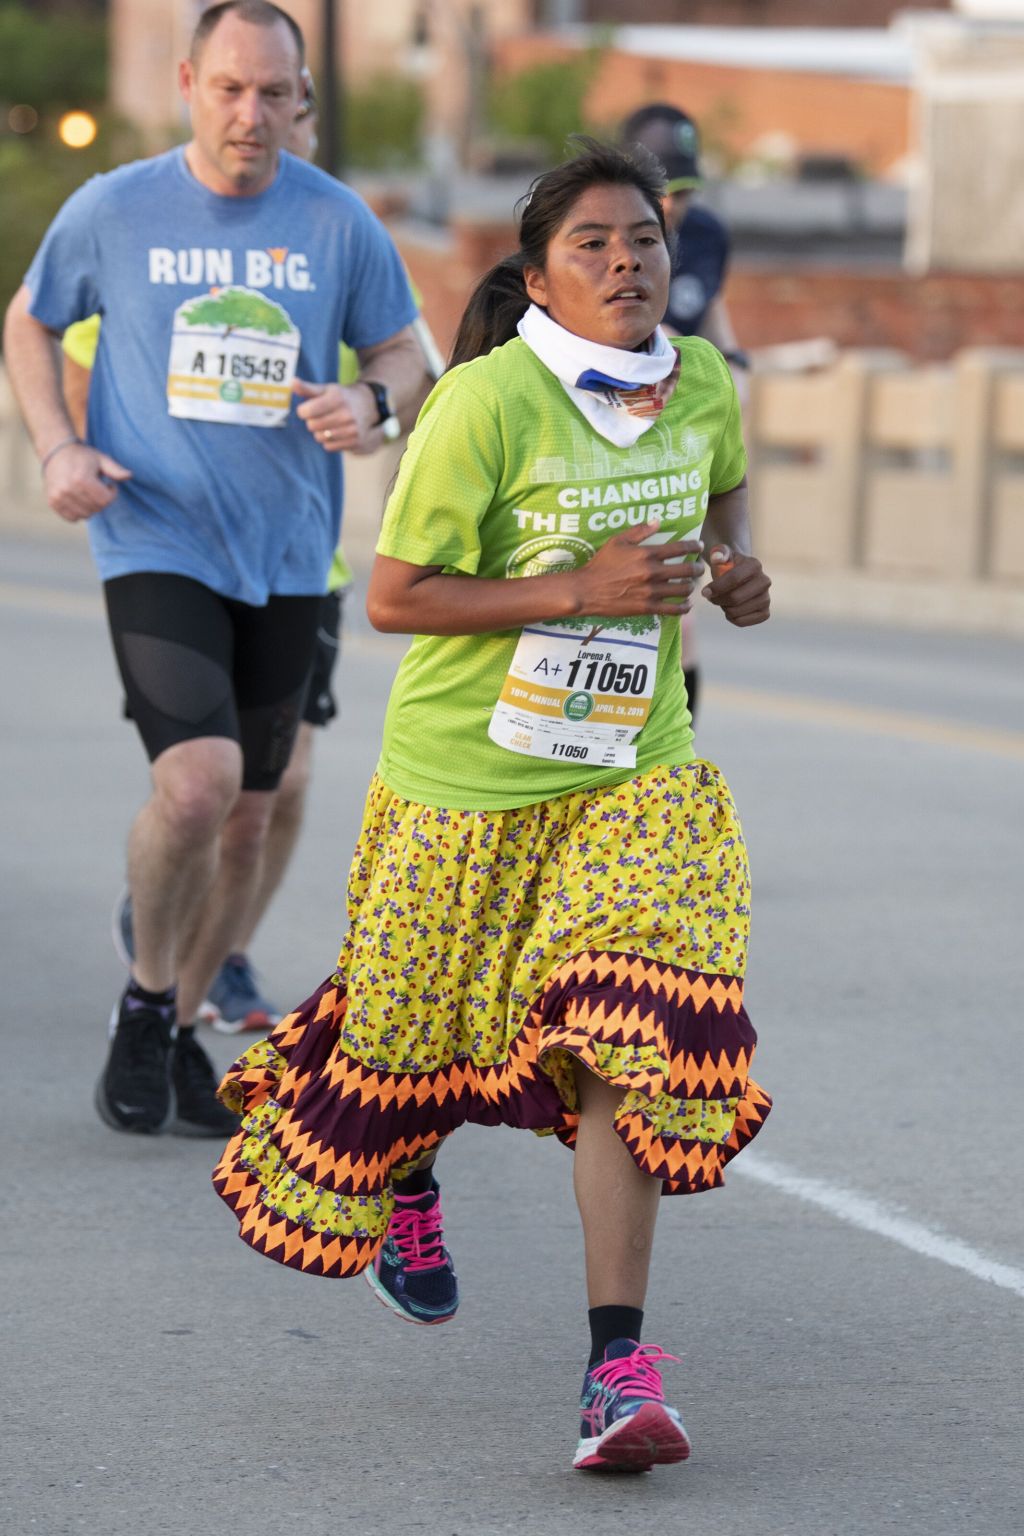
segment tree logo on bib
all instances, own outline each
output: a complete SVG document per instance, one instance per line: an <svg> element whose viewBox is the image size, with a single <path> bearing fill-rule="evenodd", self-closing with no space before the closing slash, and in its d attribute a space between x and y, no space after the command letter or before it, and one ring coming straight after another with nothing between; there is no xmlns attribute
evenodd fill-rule
<svg viewBox="0 0 1024 1536"><path fill-rule="evenodd" d="M589 692L582 690L569 694L562 707L563 713L569 721L580 722L586 720L595 708L595 699Z"/></svg>
<svg viewBox="0 0 1024 1536"><path fill-rule="evenodd" d="M562 535L551 535L533 539L517 548L510 556L506 565L506 577L528 577L572 571L586 564L595 554L594 546L584 539Z"/></svg>
<svg viewBox="0 0 1024 1536"><path fill-rule="evenodd" d="M230 402L237 402L243 399L243 391L242 386L238 381L230 380L222 384L219 391L221 399Z"/></svg>
<svg viewBox="0 0 1024 1536"><path fill-rule="evenodd" d="M193 327L224 327L226 336L237 330L261 333L271 337L288 335L294 328L288 314L280 305L258 293L242 287L229 287L193 300L182 307L181 314L186 324Z"/></svg>

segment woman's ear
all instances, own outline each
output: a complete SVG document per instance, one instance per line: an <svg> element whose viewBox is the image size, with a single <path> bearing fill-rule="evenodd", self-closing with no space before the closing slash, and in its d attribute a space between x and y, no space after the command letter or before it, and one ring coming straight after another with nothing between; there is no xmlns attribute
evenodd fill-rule
<svg viewBox="0 0 1024 1536"><path fill-rule="evenodd" d="M546 278L542 269L526 265L523 270L523 279L526 292L532 303L543 307L547 306Z"/></svg>

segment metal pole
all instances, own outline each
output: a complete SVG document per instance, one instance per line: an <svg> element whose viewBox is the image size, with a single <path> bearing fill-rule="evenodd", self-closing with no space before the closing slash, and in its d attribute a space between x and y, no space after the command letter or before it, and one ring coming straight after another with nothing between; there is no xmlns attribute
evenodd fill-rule
<svg viewBox="0 0 1024 1536"><path fill-rule="evenodd" d="M340 34L339 18L334 0L322 0L321 15L321 60L322 78L320 92L321 145L321 161L323 168L334 174L339 174L345 163L337 68L338 43Z"/></svg>

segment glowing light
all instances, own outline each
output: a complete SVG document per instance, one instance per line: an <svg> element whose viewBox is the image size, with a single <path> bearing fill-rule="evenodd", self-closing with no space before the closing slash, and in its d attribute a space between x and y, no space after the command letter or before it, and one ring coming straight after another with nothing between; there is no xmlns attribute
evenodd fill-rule
<svg viewBox="0 0 1024 1536"><path fill-rule="evenodd" d="M38 114L35 108L26 104L20 104L12 107L8 114L8 125L12 132L20 134L26 134L32 132L38 124Z"/></svg>
<svg viewBox="0 0 1024 1536"><path fill-rule="evenodd" d="M64 115L60 120L58 127L59 137L66 146L76 149L85 148L95 140L98 131L96 121L88 112L72 111Z"/></svg>

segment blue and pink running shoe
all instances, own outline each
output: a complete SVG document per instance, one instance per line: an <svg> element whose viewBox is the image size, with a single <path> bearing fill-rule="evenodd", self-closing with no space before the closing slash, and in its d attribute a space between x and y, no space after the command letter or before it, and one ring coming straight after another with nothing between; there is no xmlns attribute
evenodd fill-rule
<svg viewBox="0 0 1024 1536"><path fill-rule="evenodd" d="M435 1180L432 1189L420 1196L397 1196L384 1245L365 1274L366 1280L380 1300L400 1317L419 1325L435 1325L451 1320L459 1304L457 1279L450 1255L444 1245L443 1222L439 1188Z"/></svg>
<svg viewBox="0 0 1024 1536"><path fill-rule="evenodd" d="M572 1463L576 1469L633 1472L646 1471L655 1464L682 1462L690 1456L691 1445L677 1410L665 1403L662 1380L654 1362L678 1359L655 1346L641 1345L630 1339L616 1339L606 1347L604 1360L587 1370L583 1381L580 1440Z"/></svg>

